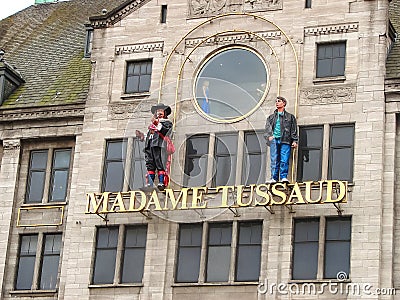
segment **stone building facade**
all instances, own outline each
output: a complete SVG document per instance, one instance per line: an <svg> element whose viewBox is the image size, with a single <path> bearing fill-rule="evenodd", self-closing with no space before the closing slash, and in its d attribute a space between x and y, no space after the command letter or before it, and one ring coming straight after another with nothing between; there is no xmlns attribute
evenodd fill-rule
<svg viewBox="0 0 400 300"><path fill-rule="evenodd" d="M4 92L0 114L1 163L0 176L2 243L0 250L2 299L289 299L397 299L400 271L397 246L399 242L398 190L399 94L399 46L396 33L400 28L398 0L334 1L242 0L100 1L73 0L37 5L0 22L0 46L5 52L0 71L19 74L10 93ZM172 136L177 151L172 155L169 190L143 192L145 168L141 142L136 137L135 130L146 131L151 118L150 107L162 102L172 108L170 119L174 124ZM266 117L273 112L278 94L288 99L287 110L296 115L299 128L299 146L291 157L290 184L265 184L269 179L269 152L263 136ZM16 19L35 15L27 35ZM204 108L204 93L209 97L209 111Z"/></svg>

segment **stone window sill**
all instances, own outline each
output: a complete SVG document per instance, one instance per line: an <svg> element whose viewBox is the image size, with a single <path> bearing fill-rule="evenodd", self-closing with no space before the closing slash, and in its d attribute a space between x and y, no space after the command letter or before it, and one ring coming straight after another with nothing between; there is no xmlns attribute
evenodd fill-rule
<svg viewBox="0 0 400 300"><path fill-rule="evenodd" d="M127 288L135 287L139 288L143 287L143 284L141 283L135 283L127 284L129 283L124 284L120 283L122 284L90 284L88 287L91 289L108 288Z"/></svg>
<svg viewBox="0 0 400 300"><path fill-rule="evenodd" d="M321 84L338 83L343 83L346 79L346 77L344 76L337 76L333 77L328 77L318 78L314 78L313 81L314 84Z"/></svg>
<svg viewBox="0 0 400 300"><path fill-rule="evenodd" d="M10 295L11 295L14 297L53 297L57 294L57 290L13 290L15 291L10 291Z"/></svg>

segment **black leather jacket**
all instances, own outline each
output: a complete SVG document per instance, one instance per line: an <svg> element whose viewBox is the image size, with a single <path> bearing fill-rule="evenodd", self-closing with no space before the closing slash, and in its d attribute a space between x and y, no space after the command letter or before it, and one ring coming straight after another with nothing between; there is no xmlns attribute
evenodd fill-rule
<svg viewBox="0 0 400 300"><path fill-rule="evenodd" d="M297 122L295 117L291 114L284 110L283 114L280 118L281 130L281 143L290 144L290 145L294 142L298 142L297 126ZM270 145L269 137L273 136L273 132L278 118L278 110L274 110L276 111L268 117L266 123L264 136L267 141L267 145Z"/></svg>
<svg viewBox="0 0 400 300"><path fill-rule="evenodd" d="M145 149L147 149L151 147L164 147L166 146L164 140L157 132L153 132L149 130L146 136L145 145ZM160 120L161 128L159 132L165 137L170 135L173 126L172 122L167 119Z"/></svg>

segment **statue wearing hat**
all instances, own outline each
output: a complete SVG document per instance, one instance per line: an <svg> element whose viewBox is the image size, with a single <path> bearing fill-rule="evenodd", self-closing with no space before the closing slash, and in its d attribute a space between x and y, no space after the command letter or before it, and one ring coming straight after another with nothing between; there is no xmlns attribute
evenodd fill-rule
<svg viewBox="0 0 400 300"><path fill-rule="evenodd" d="M166 171L167 169L167 153L166 149L167 145L167 141L171 132L173 124L168 118L171 113L171 107L167 106L162 103L160 103L151 107L152 117L148 132L146 136L139 131L136 131L136 136L142 140L145 140L145 146L144 150L145 154L145 161L147 172L146 177L147 187L153 187L156 174L156 171L158 174L158 189L163 191L168 183L168 180Z"/></svg>

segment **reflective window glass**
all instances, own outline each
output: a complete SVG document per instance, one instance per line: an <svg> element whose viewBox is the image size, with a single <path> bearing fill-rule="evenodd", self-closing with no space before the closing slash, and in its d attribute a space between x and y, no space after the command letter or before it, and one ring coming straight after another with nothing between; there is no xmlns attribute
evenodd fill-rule
<svg viewBox="0 0 400 300"><path fill-rule="evenodd" d="M59 263L60 259L61 247L61 234L46 234L44 237L44 247L41 266L40 279L40 290L54 290L57 284Z"/></svg>
<svg viewBox="0 0 400 300"><path fill-rule="evenodd" d="M148 92L150 89L151 78L152 66L152 60L147 60L145 61L136 61L128 62L127 67L126 83L125 88L125 93L137 93Z"/></svg>
<svg viewBox="0 0 400 300"><path fill-rule="evenodd" d="M317 47L317 78L340 76L345 76L345 58L346 42L338 42L334 43L318 44Z"/></svg>
<svg viewBox="0 0 400 300"><path fill-rule="evenodd" d="M15 287L16 290L30 290L32 287L36 255L37 247L37 243L38 235L22 235L20 241L20 247L18 265L16 282Z"/></svg>
<svg viewBox="0 0 400 300"><path fill-rule="evenodd" d="M298 173L298 181L307 181L311 180L316 181L321 179L322 165L323 136L323 126L316 127L300 127L299 146Z"/></svg>
<svg viewBox="0 0 400 300"><path fill-rule="evenodd" d="M206 184L207 166L208 158L207 158L209 142L209 135L198 135L187 138L186 143L186 154L185 158L184 179L184 186L205 186Z"/></svg>
<svg viewBox="0 0 400 300"><path fill-rule="evenodd" d="M352 124L350 125L339 125L331 126L330 150L329 157L329 163L328 178L338 180L344 180L352 182L353 178L354 147L354 125Z"/></svg>
<svg viewBox="0 0 400 300"><path fill-rule="evenodd" d="M116 263L117 246L118 236L118 227L104 227L98 229L97 236L95 259L94 269L93 276L93 284L102 284L113 283Z"/></svg>
<svg viewBox="0 0 400 300"><path fill-rule="evenodd" d="M225 120L234 119L249 114L259 105L267 89L268 75L265 64L258 54L246 48L231 48L219 52L210 58L201 68L196 79L195 86L195 97L201 112L217 120Z"/></svg>

